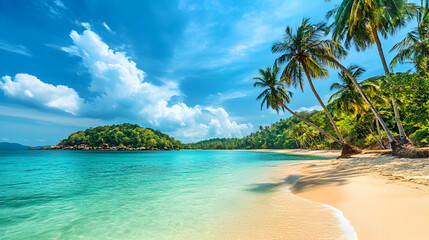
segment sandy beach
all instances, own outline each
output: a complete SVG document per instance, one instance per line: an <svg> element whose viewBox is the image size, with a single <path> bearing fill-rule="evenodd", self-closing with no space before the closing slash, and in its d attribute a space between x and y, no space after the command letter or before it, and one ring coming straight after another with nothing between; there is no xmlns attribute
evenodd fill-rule
<svg viewBox="0 0 429 240"><path fill-rule="evenodd" d="M303 163L284 165L273 169L271 186L277 190L273 197L261 211L262 218L258 217L254 227L248 227L252 239L305 239L376 239L429 239L429 159L420 159L398 158L389 155L371 154L362 154L346 159L338 159L315 161L308 161ZM329 156L334 157L339 155L339 151L266 150L272 152ZM299 206L301 210L290 210ZM291 213L295 215L293 220L290 216ZM249 219L248 226L253 224ZM309 222L314 223L308 227Z"/></svg>

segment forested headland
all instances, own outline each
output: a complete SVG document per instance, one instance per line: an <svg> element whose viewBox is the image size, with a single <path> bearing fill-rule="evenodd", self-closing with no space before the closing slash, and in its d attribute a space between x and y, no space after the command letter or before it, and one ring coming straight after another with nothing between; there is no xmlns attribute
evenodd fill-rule
<svg viewBox="0 0 429 240"><path fill-rule="evenodd" d="M50 148L51 149L85 150L155 150L159 149L164 150L169 150L183 148L181 141L175 139L159 131L148 128L143 128L136 124L132 124L124 123L124 124L105 126L101 126L80 131L73 133L67 138L63 140L57 145Z"/></svg>

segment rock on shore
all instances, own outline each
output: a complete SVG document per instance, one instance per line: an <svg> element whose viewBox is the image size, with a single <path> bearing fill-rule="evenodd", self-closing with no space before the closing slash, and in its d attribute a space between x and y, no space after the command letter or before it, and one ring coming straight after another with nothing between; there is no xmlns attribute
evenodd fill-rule
<svg viewBox="0 0 429 240"><path fill-rule="evenodd" d="M72 146L57 145L53 145L49 147L44 147L37 149L40 150L104 150L109 151L107 150L114 151L144 151L149 150L153 151L160 150L180 150L178 149L170 149L165 147L164 149L152 148L140 147L134 148L130 148L123 146L109 146L108 144L104 144L100 146L96 147L91 146L83 144L80 145Z"/></svg>

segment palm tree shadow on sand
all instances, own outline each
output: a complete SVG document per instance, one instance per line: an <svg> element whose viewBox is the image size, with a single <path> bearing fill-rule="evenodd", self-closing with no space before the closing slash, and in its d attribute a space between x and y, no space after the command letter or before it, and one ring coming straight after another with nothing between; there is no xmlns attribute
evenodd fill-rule
<svg viewBox="0 0 429 240"><path fill-rule="evenodd" d="M268 193L273 192L286 185L290 185L291 186L297 182L300 178L302 176L298 175L288 175L287 177L276 183L264 183L252 184L251 183L250 188L246 189L248 191L262 193Z"/></svg>
<svg viewBox="0 0 429 240"><path fill-rule="evenodd" d="M302 192L313 188L325 185L331 184L342 185L347 183L349 178L363 174L355 169L343 169L339 171L335 168L333 169L326 169L313 171L310 175L305 176L295 175L290 175L280 181L276 183L262 183L254 184L250 185L250 188L246 189L248 191L262 193L268 193L273 192L284 186L290 185L291 192L296 193ZM307 167L315 167L311 165Z"/></svg>

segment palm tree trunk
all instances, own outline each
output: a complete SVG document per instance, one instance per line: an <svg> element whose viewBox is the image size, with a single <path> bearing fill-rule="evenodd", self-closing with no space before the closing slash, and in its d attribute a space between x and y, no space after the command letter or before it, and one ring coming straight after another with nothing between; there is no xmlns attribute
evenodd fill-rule
<svg viewBox="0 0 429 240"><path fill-rule="evenodd" d="M304 118L303 118L287 107L283 102L279 101L280 105L294 116L301 120L302 121L313 127L323 134L329 138L333 140L341 145L344 145L344 142L341 141L331 135L318 127L316 125L309 121Z"/></svg>
<svg viewBox="0 0 429 240"><path fill-rule="evenodd" d="M350 72L341 64L336 60L337 59L332 58L327 59L329 60L339 67L340 69L346 73L346 74L352 81L365 101L369 106L376 118L381 124L387 135L389 140L392 144L395 140L392 134L378 112L369 100L365 93L363 91L360 85Z"/></svg>
<svg viewBox="0 0 429 240"><path fill-rule="evenodd" d="M341 141L344 143L346 143L343 138L337 127L337 126L332 116L323 102L315 89L310 76L308 72L307 68L305 64L301 63L302 66L306 75L311 88L318 101L322 107L324 111L328 117L340 141Z"/></svg>
<svg viewBox="0 0 429 240"><path fill-rule="evenodd" d="M395 96L393 96L392 99L392 106L394 111L395 119L395 120L397 124L399 135L400 133L401 145L402 145L410 143L410 141L408 137L405 132L400 120L400 116L397 105ZM380 58L381 59L385 74L386 78L389 79L390 75L389 70L387 65L382 47L378 34L376 27L372 26L371 29L372 32L376 43Z"/></svg>
<svg viewBox="0 0 429 240"><path fill-rule="evenodd" d="M372 135L378 144L381 148L384 148L384 146L380 140L378 139L374 133L375 129L374 131L374 125L371 119L368 119L368 121L370 124L370 126L368 127ZM375 119L376 121L378 120L376 119Z"/></svg>
<svg viewBox="0 0 429 240"><path fill-rule="evenodd" d="M383 149L386 149L386 147L383 142L381 133L379 124L379 120L377 118L376 121L376 125L378 133L379 139L382 144Z"/></svg>
<svg viewBox="0 0 429 240"><path fill-rule="evenodd" d="M375 135L372 129L370 129L372 128L368 126L368 128L371 134L376 141L379 146L382 147L383 147L383 146L379 140Z"/></svg>
<svg viewBox="0 0 429 240"><path fill-rule="evenodd" d="M402 124L401 125L400 115L397 104L395 95L392 99L392 104L394 112L395 118L400 136L400 140L401 145L403 145L411 143L411 142L407 135L406 134Z"/></svg>
<svg viewBox="0 0 429 240"><path fill-rule="evenodd" d="M380 58L382 62L382 63L386 78L390 78L390 74L389 71L385 58L384 54L380 40L378 36L377 28L372 26L371 29L378 51Z"/></svg>

